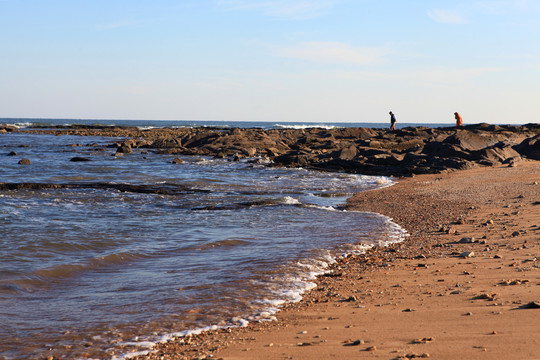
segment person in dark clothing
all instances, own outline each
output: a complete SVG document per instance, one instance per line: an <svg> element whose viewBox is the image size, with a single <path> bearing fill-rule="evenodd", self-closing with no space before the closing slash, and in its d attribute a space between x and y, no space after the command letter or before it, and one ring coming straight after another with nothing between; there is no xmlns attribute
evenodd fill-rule
<svg viewBox="0 0 540 360"><path fill-rule="evenodd" d="M390 120L391 121L390 130L395 130L396 119L394 114L390 111L389 113L391 117Z"/></svg>

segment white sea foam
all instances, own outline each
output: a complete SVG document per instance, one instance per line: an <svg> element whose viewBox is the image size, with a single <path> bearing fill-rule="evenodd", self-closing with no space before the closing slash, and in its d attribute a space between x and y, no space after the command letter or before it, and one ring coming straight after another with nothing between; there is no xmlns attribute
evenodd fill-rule
<svg viewBox="0 0 540 360"><path fill-rule="evenodd" d="M290 205L298 205L302 203L297 199L289 196L285 196L282 200L283 204Z"/></svg>
<svg viewBox="0 0 540 360"><path fill-rule="evenodd" d="M336 126L319 124L301 124L303 125L297 124L276 124L275 123L274 128L279 129L298 129L298 130L311 128L315 128L332 129L337 128Z"/></svg>
<svg viewBox="0 0 540 360"><path fill-rule="evenodd" d="M121 345L150 349L159 343L164 343L172 339L183 338L209 331L228 328L245 327L252 321L276 321L275 315L284 304L302 301L303 294L315 288L316 284L313 280L324 273L331 264L336 262L337 258L344 257L350 254L359 254L363 253L373 246L386 246L390 244L403 241L409 234L397 224L393 222L391 218L381 215L388 229L387 236L371 244L352 244L339 255L332 255L330 251L322 251L317 258L296 262L299 274L285 276L283 285L272 292L276 297L272 299L266 298L255 300L253 304L263 305L262 309L246 317L235 317L230 320L232 324L223 326L215 325L173 333L161 336L157 341L136 341L126 342ZM142 350L111 358L115 360L122 360L132 358L136 356L156 352L152 350Z"/></svg>

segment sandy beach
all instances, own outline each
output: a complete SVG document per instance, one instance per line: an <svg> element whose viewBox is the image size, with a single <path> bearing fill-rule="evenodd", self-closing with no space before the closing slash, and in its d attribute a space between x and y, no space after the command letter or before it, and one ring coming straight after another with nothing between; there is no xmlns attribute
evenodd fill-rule
<svg viewBox="0 0 540 360"><path fill-rule="evenodd" d="M511 166L481 167L460 171L403 178L393 187L357 194L346 204L350 210L379 212L392 218L411 234L407 241L389 247L372 249L367 254L340 259L317 282L317 288L306 294L301 302L287 305L277 316L277 321L250 324L247 328L226 329L178 339L160 345L156 352L137 359L324 359L341 358L406 359L410 358L461 359L540 359L540 340L538 336L540 319L540 222L540 164L536 161L521 161Z"/></svg>

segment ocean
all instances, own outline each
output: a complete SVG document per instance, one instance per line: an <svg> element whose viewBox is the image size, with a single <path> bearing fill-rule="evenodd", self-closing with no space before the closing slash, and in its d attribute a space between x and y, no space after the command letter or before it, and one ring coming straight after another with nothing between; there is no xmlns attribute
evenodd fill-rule
<svg viewBox="0 0 540 360"><path fill-rule="evenodd" d="M153 344L201 330L244 325L252 321L272 320L282 304L300 300L303 293L314 286L313 279L339 256L363 251L372 246L402 241L407 233L387 217L375 213L344 211L340 206L354 193L393 185L394 180L384 177L310 171L305 169L274 168L244 160L236 162L199 156L181 156L183 164L172 164L173 156L137 149L133 153L115 157L114 138L0 133L0 183L30 183L70 185L56 188L0 191L0 359L38 359L50 356L65 358L121 359L150 349ZM200 122L118 121L16 119L0 121L21 126L76 124L124 125L147 127L176 126L201 126ZM208 127L297 127L306 124L238 123L207 123ZM76 155L90 158L88 162L71 162ZM31 165L18 165L20 158L30 158ZM317 124L334 127L340 124ZM131 191L136 187L146 191Z"/></svg>
<svg viewBox="0 0 540 360"><path fill-rule="evenodd" d="M269 121L265 122L259 121L223 121L217 120L213 121L189 120L121 120L85 119L69 119L25 118L0 118L0 124L18 125L18 127L41 126L83 124L81 125L124 126L131 126L143 128L180 127L194 127L196 126L214 128L259 128L268 129L291 128L308 128L312 127L325 128L355 127L378 128L388 128L390 123L350 122L326 122L322 123L316 122L273 122ZM448 123L444 124L438 123L425 124L415 123L400 123L399 120L396 124L397 129L414 126L423 126L433 128L454 126L454 123Z"/></svg>

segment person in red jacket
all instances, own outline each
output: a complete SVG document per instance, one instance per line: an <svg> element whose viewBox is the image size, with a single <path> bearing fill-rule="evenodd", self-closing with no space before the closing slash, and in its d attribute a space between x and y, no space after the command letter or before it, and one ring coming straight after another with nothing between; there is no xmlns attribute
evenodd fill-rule
<svg viewBox="0 0 540 360"><path fill-rule="evenodd" d="M456 121L456 126L460 127L463 126L463 121L461 115L457 112L454 113Z"/></svg>

